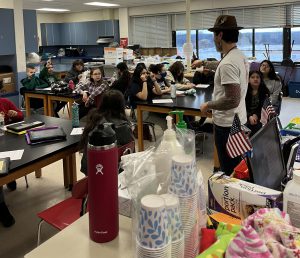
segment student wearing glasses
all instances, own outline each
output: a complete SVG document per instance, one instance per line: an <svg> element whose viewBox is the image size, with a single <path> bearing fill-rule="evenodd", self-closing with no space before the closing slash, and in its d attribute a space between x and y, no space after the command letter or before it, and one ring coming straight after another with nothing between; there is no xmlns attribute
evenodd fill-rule
<svg viewBox="0 0 300 258"><path fill-rule="evenodd" d="M282 89L282 86L280 78L276 75L274 65L269 60L265 60L261 62L260 67L259 69L263 76L263 80L265 84L269 91L271 99L272 105L276 108L278 108L280 104L279 96Z"/></svg>
<svg viewBox="0 0 300 258"><path fill-rule="evenodd" d="M85 83L81 82L81 81L76 85L75 92L76 92L82 95L82 101L79 105L79 119L80 119L88 114L88 113L92 108L96 107L96 98L101 98L101 96L109 87L109 86L108 82L104 81L103 82L102 74L100 68L95 68L90 70L90 79Z"/></svg>

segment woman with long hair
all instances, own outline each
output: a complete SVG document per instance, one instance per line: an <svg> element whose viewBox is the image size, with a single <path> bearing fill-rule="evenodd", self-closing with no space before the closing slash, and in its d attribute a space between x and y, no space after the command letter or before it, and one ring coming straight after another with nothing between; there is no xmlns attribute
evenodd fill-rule
<svg viewBox="0 0 300 258"><path fill-rule="evenodd" d="M152 100L155 95L161 95L162 93L160 87L155 78L155 76L150 76L151 83L149 83L148 78L148 72L143 65L137 65L137 66L133 74L131 83L130 88L130 103L132 108L135 109L136 107L136 101L143 100Z"/></svg>
<svg viewBox="0 0 300 258"><path fill-rule="evenodd" d="M246 100L247 122L247 127L252 130L251 131L251 135L254 135L262 126L261 122L260 121L261 116L261 112L265 99L269 97L270 96L269 91L265 84L263 80L262 75L259 71L251 71L249 74L249 79L248 88L246 96Z"/></svg>
<svg viewBox="0 0 300 258"><path fill-rule="evenodd" d="M172 82L174 82L176 85L176 89L180 90L184 90L193 88L195 85L188 80L189 79L184 78L184 66L181 61L176 61L176 62L172 64L167 72L166 79L166 81L169 87L170 87Z"/></svg>
<svg viewBox="0 0 300 258"><path fill-rule="evenodd" d="M88 135L97 125L105 123L113 123L115 127L116 134L117 140L117 145L122 146L134 140L131 129L131 125L126 116L125 111L125 101L123 96L121 92L116 90L107 90L103 95L102 101L100 105L97 109L93 109L89 114L87 118L87 122L83 132L80 144L80 148L83 152L83 156L81 162L81 171L85 174L87 174L87 162L86 155L88 140Z"/></svg>
<svg viewBox="0 0 300 258"><path fill-rule="evenodd" d="M90 71L90 79L86 82L84 82L84 83L80 81L76 86L75 91L76 92L82 95L82 101L79 106L79 120L83 117L88 114L89 110L96 106L96 98L101 98L101 94L109 88L108 82L104 81L103 82L103 78L102 73L100 68L92 68Z"/></svg>
<svg viewBox="0 0 300 258"><path fill-rule="evenodd" d="M264 82L269 91L271 98L272 105L276 108L279 108L280 103L279 96L282 89L282 84L280 78L276 75L274 65L269 60L265 60L261 62L259 70L262 73Z"/></svg>
<svg viewBox="0 0 300 258"><path fill-rule="evenodd" d="M116 81L114 81L111 87L111 89L118 90L123 93L123 95L125 94L129 87L131 80L131 76L127 66L126 63L122 62L119 62L117 66L117 75L118 77Z"/></svg>

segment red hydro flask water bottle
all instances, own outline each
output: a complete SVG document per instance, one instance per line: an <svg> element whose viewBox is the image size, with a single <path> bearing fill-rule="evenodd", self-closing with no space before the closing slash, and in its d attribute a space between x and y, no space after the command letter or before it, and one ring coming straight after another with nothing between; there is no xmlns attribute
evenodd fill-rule
<svg viewBox="0 0 300 258"><path fill-rule="evenodd" d="M108 242L117 237L119 231L118 202L118 151L116 143L116 136L115 132L112 128L112 124L105 123L99 125L89 134L89 138L87 150L88 172L88 191L89 213L89 228L90 238L94 241L99 243Z"/></svg>

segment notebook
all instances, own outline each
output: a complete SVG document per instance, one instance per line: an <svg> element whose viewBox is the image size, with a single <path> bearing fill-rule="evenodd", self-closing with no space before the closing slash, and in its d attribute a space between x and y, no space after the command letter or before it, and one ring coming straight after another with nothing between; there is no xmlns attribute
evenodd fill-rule
<svg viewBox="0 0 300 258"><path fill-rule="evenodd" d="M66 134L62 128L60 127L45 127L45 128L29 130L26 134L26 139L28 144L35 144L53 141L64 140L66 139Z"/></svg>
<svg viewBox="0 0 300 258"><path fill-rule="evenodd" d="M43 125L44 125L44 122L39 121L35 121L35 122L28 123L28 122L17 123L15 124L6 126L7 130L14 132L19 132L27 130L33 128Z"/></svg>

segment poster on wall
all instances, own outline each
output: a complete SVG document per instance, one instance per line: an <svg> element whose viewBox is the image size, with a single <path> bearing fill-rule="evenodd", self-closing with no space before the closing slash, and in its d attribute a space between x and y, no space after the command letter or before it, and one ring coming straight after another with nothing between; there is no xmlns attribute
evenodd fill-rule
<svg viewBox="0 0 300 258"><path fill-rule="evenodd" d="M128 38L120 38L120 47L126 48L128 45Z"/></svg>

